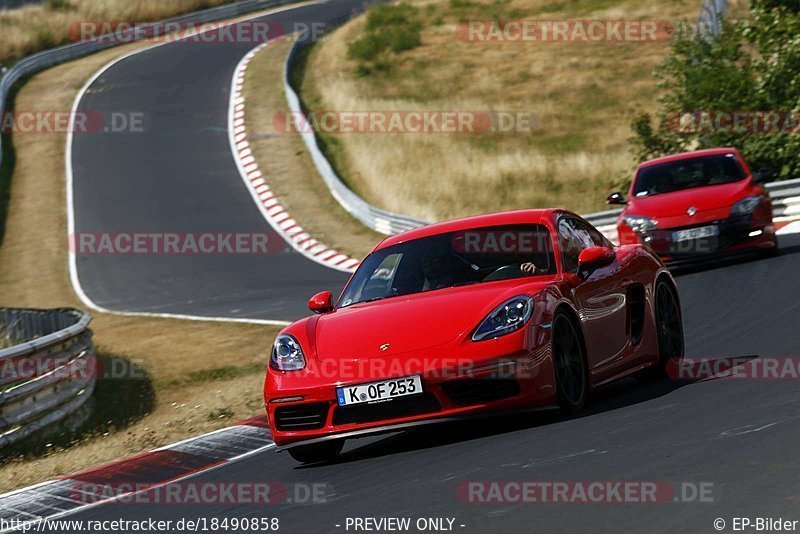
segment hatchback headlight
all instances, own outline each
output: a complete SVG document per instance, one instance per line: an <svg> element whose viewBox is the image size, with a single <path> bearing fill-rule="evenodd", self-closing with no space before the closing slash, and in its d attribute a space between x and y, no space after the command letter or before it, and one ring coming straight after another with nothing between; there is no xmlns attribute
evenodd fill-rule
<svg viewBox="0 0 800 534"><path fill-rule="evenodd" d="M306 360L300 344L293 336L286 334L281 334L276 339L273 345L270 360L270 367L275 370L284 371L296 371L304 369L306 365Z"/></svg>
<svg viewBox="0 0 800 534"><path fill-rule="evenodd" d="M520 295L504 302L496 308L488 315L474 332L471 337L472 341L481 341L487 339L494 338L509 334L522 328L531 317L533 310L533 298L526 295Z"/></svg>
<svg viewBox="0 0 800 534"><path fill-rule="evenodd" d="M744 215L753 213L764 199L764 197L760 195L753 195L755 196L750 196L734 204L731 210L731 215Z"/></svg>
<svg viewBox="0 0 800 534"><path fill-rule="evenodd" d="M656 230L658 227L656 222L650 218L643 216L632 215L628 216L623 216L623 222L635 232L639 233L647 231Z"/></svg>

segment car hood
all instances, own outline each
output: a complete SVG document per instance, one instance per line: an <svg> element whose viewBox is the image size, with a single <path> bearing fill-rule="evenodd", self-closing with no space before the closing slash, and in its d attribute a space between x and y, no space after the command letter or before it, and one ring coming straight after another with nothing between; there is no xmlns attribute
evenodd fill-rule
<svg viewBox="0 0 800 534"><path fill-rule="evenodd" d="M533 295L547 286L547 282L523 283L516 281L493 282L458 288L450 288L345 307L320 317L315 328L316 355L319 360L333 360L389 357L413 351L418 351L442 345L469 334L485 316L504 300L520 294Z"/></svg>
<svg viewBox="0 0 800 534"><path fill-rule="evenodd" d="M731 206L746 196L751 188L749 180L745 179L731 184L722 184L660 194L649 197L632 197L626 212L655 218L685 215L690 207L695 207L698 212L709 211Z"/></svg>

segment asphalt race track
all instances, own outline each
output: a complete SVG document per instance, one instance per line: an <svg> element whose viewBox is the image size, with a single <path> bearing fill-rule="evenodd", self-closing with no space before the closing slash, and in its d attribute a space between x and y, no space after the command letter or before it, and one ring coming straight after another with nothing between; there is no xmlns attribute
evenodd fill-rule
<svg viewBox="0 0 800 534"><path fill-rule="evenodd" d="M797 508L800 497L800 464L796 453L800 435L800 393L794 380L713 380L694 382L625 380L595 391L587 411L572 419L551 413L500 416L351 441L337 464L301 468L288 455L267 451L194 477L193 482L299 482L328 484L329 497L324 504L278 504L269 506L104 504L72 515L71 519L146 519L278 517L282 533L343 533L347 517L454 517L456 533L638 532L714 532L714 518L779 516ZM163 46L122 61L101 77L81 105L87 109L141 108L152 113L154 123L148 135L137 137L93 136L75 137L76 220L83 231L123 231L137 228L183 230L269 231L236 173L224 130L228 86L233 69L248 45L207 53L199 46ZM79 258L82 287L98 304L115 309L268 318L301 316L306 297L318 289L341 287L345 277L294 254L250 258L237 256L139 257L96 256ZM797 356L800 236L783 236L781 256L767 260L737 263L679 276L689 356ZM600 481L629 480L712 484L712 502L641 504L480 505L462 502L457 495L459 485L475 480ZM300 19L329 17L353 3L299 8L283 15Z"/></svg>
<svg viewBox="0 0 800 534"><path fill-rule="evenodd" d="M279 239L264 219L238 173L229 144L227 128L231 81L236 64L257 42L182 42L166 44L129 57L111 66L88 88L77 109L88 114L143 113L144 132L101 132L74 136L72 150L75 232L84 233L267 233ZM109 310L277 320L292 320L305 315L307 298L321 289L341 290L348 275L317 264L296 252L268 254L77 254L77 271L82 289L94 303ZM292 29L295 23L324 22L348 14L360 1L338 0L280 12L266 18L281 23L275 28Z"/></svg>
<svg viewBox="0 0 800 534"><path fill-rule="evenodd" d="M287 454L268 451L192 478L193 482L309 482L326 484L334 494L325 504L254 506L191 506L127 504L107 504L78 513L70 519L174 519L180 517L279 517L282 531L293 533L342 533L346 517L455 517L456 531L468 533L566 532L713 532L714 518L777 516L795 508L800 489L800 469L795 448L800 436L799 394L795 380L712 380L697 382L623 380L596 391L586 412L573 419L553 414L513 415L440 425L412 432L349 441L339 464L300 468ZM792 273L800 256L800 236L783 236L783 254L775 259L736 264L680 277L689 356L797 356L796 332L800 279ZM456 497L459 484L475 480L600 481L623 480L713 483L713 502L641 504L526 504L507 506L467 504Z"/></svg>

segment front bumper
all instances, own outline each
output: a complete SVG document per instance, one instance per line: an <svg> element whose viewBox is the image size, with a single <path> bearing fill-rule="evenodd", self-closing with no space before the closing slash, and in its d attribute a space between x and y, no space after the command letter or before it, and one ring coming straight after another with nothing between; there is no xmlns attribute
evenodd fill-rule
<svg viewBox="0 0 800 534"><path fill-rule="evenodd" d="M554 373L549 350L549 331L539 329L539 343L522 343L522 332L494 340L468 345L473 354L463 354L457 358L440 359L442 365L426 366L422 357L419 367L406 358L398 372L376 374L368 371L362 376L333 377L327 380L312 380L299 374L268 372L265 384L266 409L273 439L280 448L328 439L354 437L369 434L394 431L419 424L442 421L493 412L551 406L555 403ZM395 398L389 401L342 406L338 405L336 391L338 387L420 374L424 393Z"/></svg>
<svg viewBox="0 0 800 534"><path fill-rule="evenodd" d="M715 220L684 226L665 228L636 234L634 238L653 249L665 263L680 263L703 260L724 255L770 249L776 247L775 229L771 219L750 214L719 220ZM719 234L715 236L676 242L673 237L675 232L709 226L718 226Z"/></svg>

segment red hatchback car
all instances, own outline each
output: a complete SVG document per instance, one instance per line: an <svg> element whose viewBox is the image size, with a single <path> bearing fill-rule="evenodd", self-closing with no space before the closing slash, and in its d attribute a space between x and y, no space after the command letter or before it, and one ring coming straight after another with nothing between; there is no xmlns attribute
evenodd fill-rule
<svg viewBox="0 0 800 534"><path fill-rule="evenodd" d="M592 388L646 368L661 368L683 358L683 329L677 289L673 277L650 249L639 244L614 248L602 234L580 217L564 210L526 210L473 217L427 226L385 239L361 264L334 305L330 291L311 298L309 308L317 314L288 325L274 341L264 388L265 403L273 440L300 462L330 461L341 452L345 438L399 430L415 425L488 412L558 406L570 411L580 409Z"/></svg>
<svg viewBox="0 0 800 534"><path fill-rule="evenodd" d="M767 255L775 253L778 247L772 215L772 206L769 196L762 185L773 173L768 168L752 173L742 156L734 147L690 152L654 159L640 164L630 187L628 201L619 192L609 195L606 202L626 206L617 222L620 244L641 243L652 248L663 260L669 263L702 259L721 254L760 251Z"/></svg>

